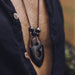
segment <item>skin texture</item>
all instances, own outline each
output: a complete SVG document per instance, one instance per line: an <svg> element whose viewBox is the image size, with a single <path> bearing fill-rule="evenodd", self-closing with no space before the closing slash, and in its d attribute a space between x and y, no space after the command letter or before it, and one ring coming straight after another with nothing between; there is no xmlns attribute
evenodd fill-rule
<svg viewBox="0 0 75 75"><path fill-rule="evenodd" d="M40 39L42 43L44 46L44 53L45 51L44 61L41 67L39 68L35 65L34 64L31 60L30 58L29 58L35 69L38 75L51 75L52 63L52 59L51 44L50 33L49 24L49 20L48 13L47 13L45 4L44 0L40 0L40 7L39 5L40 9L39 11L40 13L40 18L39 23L41 31L40 35ZM29 25L26 17L25 9L24 8L21 0L11 0L11 2L12 2L14 6L16 11L18 14L22 29L24 42L25 43L25 47L27 50L28 52L27 46L28 48L28 44L29 34L28 29ZM38 3L37 5L38 1L39 0L24 0L24 1L26 5L27 11L31 25L35 27L36 28L37 24L36 26L37 22L37 15Z"/></svg>

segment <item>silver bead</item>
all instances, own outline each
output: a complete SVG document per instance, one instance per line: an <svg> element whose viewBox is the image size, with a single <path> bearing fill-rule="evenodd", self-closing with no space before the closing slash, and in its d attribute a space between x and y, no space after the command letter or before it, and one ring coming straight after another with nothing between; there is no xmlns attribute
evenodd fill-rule
<svg viewBox="0 0 75 75"><path fill-rule="evenodd" d="M36 32L39 33L41 31L39 27L37 29L36 27Z"/></svg>
<svg viewBox="0 0 75 75"><path fill-rule="evenodd" d="M34 27L32 25L30 28L29 26L29 31L32 32L34 31Z"/></svg>

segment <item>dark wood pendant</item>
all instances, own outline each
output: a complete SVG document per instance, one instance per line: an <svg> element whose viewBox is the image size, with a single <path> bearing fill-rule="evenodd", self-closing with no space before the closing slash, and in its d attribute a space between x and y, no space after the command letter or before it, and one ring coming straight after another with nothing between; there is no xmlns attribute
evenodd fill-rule
<svg viewBox="0 0 75 75"><path fill-rule="evenodd" d="M32 59L33 63L39 67L42 65L44 58L44 48L42 44L41 43L40 39L37 37L33 37L31 40L31 47L29 48L30 52L29 51L30 55L31 59Z"/></svg>

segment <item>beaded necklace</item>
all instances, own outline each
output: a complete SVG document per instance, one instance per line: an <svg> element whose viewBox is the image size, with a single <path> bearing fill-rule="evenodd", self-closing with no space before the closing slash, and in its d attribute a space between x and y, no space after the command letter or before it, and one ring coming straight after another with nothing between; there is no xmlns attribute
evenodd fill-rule
<svg viewBox="0 0 75 75"><path fill-rule="evenodd" d="M42 45L40 40L39 37L41 31L39 27L39 0L38 1L38 9L37 22L37 28L34 28L31 24L27 13L26 6L24 2L24 0L22 0L22 1L25 11L28 23L29 23L29 29L28 27L29 33L29 37L28 48L29 54L31 58L35 65L37 65L39 67L42 65L44 57L44 46Z"/></svg>

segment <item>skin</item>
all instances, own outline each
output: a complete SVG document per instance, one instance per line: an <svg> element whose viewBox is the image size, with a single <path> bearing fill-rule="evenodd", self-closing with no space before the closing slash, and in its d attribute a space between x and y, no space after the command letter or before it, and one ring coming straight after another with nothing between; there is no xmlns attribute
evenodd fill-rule
<svg viewBox="0 0 75 75"><path fill-rule="evenodd" d="M39 68L32 62L30 58L29 58L31 62L37 73L37 75L51 75L52 63L52 59L51 44L50 34L49 23L49 19L45 4L44 0L40 0L40 8L39 13L40 11L40 17L39 24L41 31L40 35L40 39L41 41L44 46L44 52L45 54L43 63L41 67ZM28 53L28 46L29 34L28 29L29 25L26 17L25 9L24 8L21 0L11 0L11 2L12 2L14 6L16 11L18 14L22 29L24 42L25 43L25 47L27 50ZM36 26L37 23L37 13L38 3L37 5L38 1L39 0L24 0L24 1L26 5L27 11L31 25L35 27L36 29L37 25Z"/></svg>

